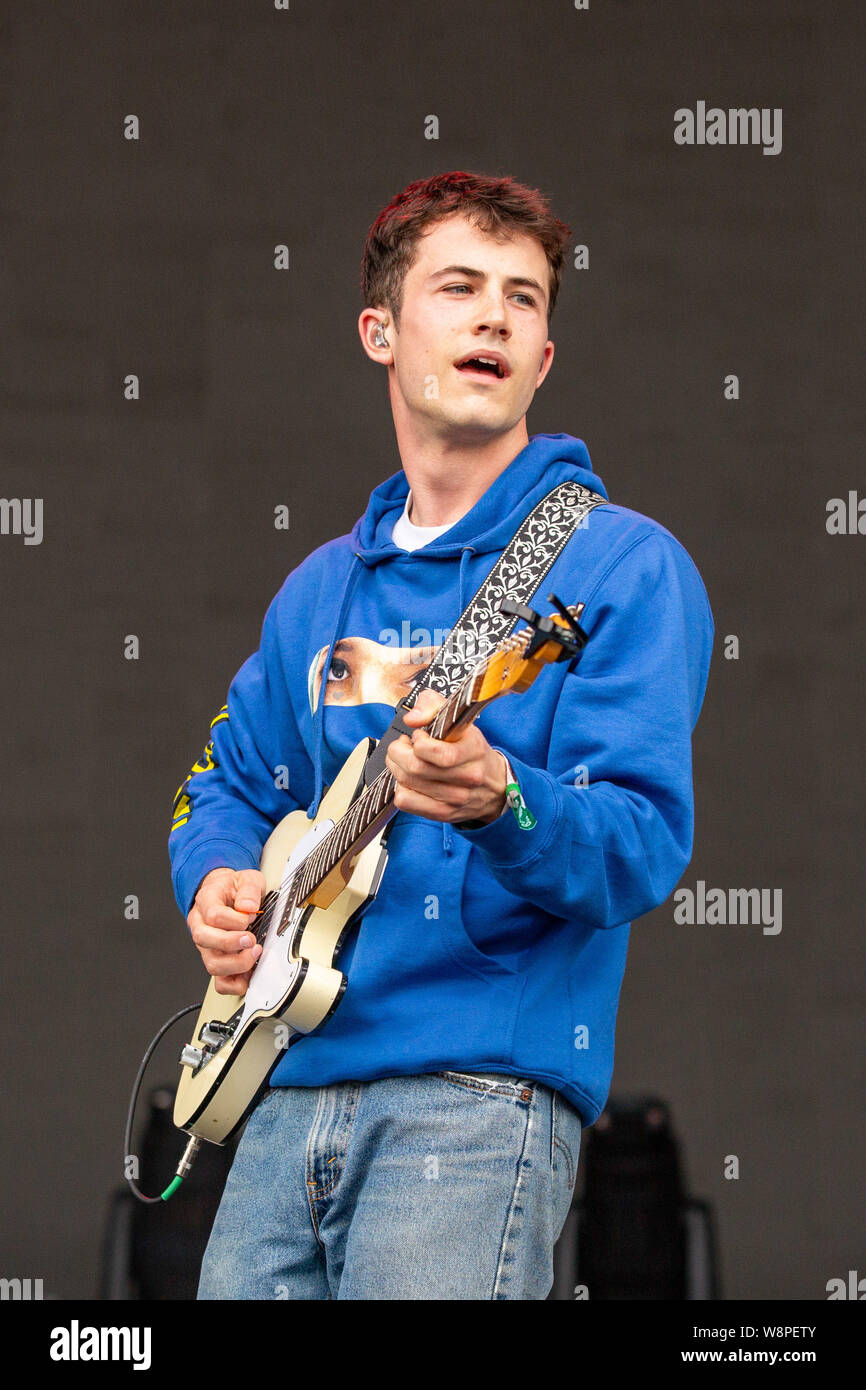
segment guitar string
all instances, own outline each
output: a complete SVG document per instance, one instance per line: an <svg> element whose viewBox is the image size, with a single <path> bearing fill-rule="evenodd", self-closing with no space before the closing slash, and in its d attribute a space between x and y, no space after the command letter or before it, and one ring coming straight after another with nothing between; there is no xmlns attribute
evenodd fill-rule
<svg viewBox="0 0 866 1390"><path fill-rule="evenodd" d="M356 800L351 807L305 862L298 881L295 902L301 902L312 893L342 859L349 848L370 826L385 807L396 785L392 774L384 769ZM433 736L438 738L445 727L448 715L457 713L461 701L467 693L461 689L456 696L452 696L437 714L431 730Z"/></svg>

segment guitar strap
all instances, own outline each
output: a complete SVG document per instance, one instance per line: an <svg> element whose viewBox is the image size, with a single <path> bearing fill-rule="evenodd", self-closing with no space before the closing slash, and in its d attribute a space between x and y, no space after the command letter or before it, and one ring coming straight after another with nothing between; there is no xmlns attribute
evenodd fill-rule
<svg viewBox="0 0 866 1390"><path fill-rule="evenodd" d="M506 598L526 604L536 592L577 527L594 507L605 504L606 498L575 481L565 481L550 491L529 513L433 657L430 664L409 693L398 702L394 719L378 742L364 769L366 786L385 768L385 753L391 741L410 730L403 722L402 712L412 707L424 687L448 696L480 661L508 635L517 622L515 615L499 612L499 604Z"/></svg>

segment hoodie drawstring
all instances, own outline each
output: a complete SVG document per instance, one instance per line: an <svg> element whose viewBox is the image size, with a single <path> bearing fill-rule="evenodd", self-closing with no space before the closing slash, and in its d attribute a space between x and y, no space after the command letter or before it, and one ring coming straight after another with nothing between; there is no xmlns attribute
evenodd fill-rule
<svg viewBox="0 0 866 1390"><path fill-rule="evenodd" d="M465 606L463 597L464 589L464 577L465 569L468 561L469 553L474 554L474 547L470 545L465 545L461 550L458 585L458 596L459 614L462 614Z"/></svg>
<svg viewBox="0 0 866 1390"><path fill-rule="evenodd" d="M322 672L318 703L315 713L315 785L312 803L307 812L308 819L314 819L317 813L323 790L323 726L326 686L334 647L341 633L353 592L362 568L365 563L359 553L355 552L353 566L347 577L333 635L326 654Z"/></svg>

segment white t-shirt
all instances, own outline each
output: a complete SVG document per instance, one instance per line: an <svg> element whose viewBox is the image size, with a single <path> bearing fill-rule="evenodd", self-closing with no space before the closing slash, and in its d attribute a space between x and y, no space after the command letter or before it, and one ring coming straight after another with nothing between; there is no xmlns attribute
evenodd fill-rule
<svg viewBox="0 0 866 1390"><path fill-rule="evenodd" d="M443 525L428 527L417 526L409 520L409 512L411 504L411 489L407 495L403 512L395 524L392 531L392 539L395 545L406 551L411 551L424 546L440 535L452 528L457 522L450 522Z"/></svg>

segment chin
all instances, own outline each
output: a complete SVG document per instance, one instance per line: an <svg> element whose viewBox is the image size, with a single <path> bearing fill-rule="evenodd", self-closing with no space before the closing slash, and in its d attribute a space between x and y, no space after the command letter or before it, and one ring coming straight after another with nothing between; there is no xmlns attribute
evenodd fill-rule
<svg viewBox="0 0 866 1390"><path fill-rule="evenodd" d="M450 409L441 410L438 414L440 425L458 430L473 431L480 433L502 432L510 429L515 422L511 417L511 412L506 412L499 404L481 402L469 405L457 404Z"/></svg>
<svg viewBox="0 0 866 1390"><path fill-rule="evenodd" d="M485 419L467 418L465 419L450 419L441 424L441 432L466 441L474 440L482 442L492 437L507 433L511 426L510 422L489 418Z"/></svg>

